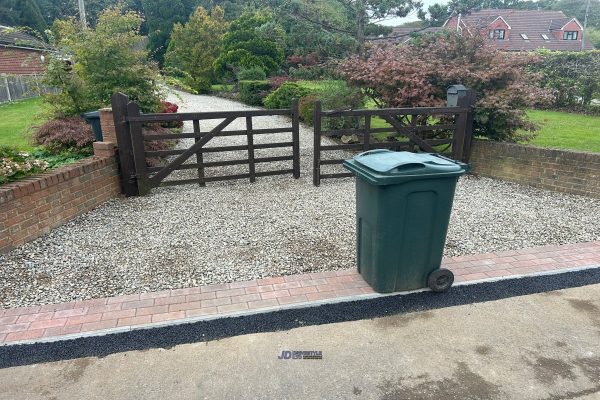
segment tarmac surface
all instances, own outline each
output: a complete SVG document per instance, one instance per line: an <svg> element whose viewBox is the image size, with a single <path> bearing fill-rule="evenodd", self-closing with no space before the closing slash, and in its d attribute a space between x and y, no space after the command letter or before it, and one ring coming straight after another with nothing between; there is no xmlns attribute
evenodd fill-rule
<svg viewBox="0 0 600 400"><path fill-rule="evenodd" d="M279 331L248 334L169 347L114 353L99 357L93 356L0 369L0 399L165 399L419 399L527 399L543 400L600 398L600 283L576 285L575 278L592 269L544 278L547 292L478 301L478 292L471 292L474 303L417 309L393 310L388 306L389 316L351 321L304 326L299 314L283 314L272 322L282 324L271 328ZM503 282L540 288L540 280L523 280ZM17 346L2 347L0 358L8 356ZM311 351L309 359L298 359L296 351ZM557 278L562 278L565 289L552 290ZM418 297L431 298L427 293L415 293L411 302L416 305ZM301 326L285 330L285 318L296 318L287 325ZM21 351L43 351L42 347L25 347ZM324 307L322 315L335 315ZM450 292L436 298L454 297ZM484 292L496 292L489 285ZM320 309L311 308L313 314L318 315ZM384 298L398 301L398 296Z"/></svg>

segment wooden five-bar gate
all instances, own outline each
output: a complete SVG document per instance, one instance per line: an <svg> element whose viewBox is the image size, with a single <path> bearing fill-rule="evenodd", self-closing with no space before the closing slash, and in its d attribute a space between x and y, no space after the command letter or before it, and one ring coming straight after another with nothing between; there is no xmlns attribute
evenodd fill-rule
<svg viewBox="0 0 600 400"><path fill-rule="evenodd" d="M419 151L435 153L446 153L453 159L468 162L473 133L473 105L475 101L475 93L469 90L466 96L460 99L456 107L431 107L343 110L323 111L319 101L315 102L314 126L313 184L319 186L321 179L351 177L352 173L338 171L323 173L322 166L332 166L341 165L345 158L323 158L324 153L342 150L367 151L373 149L386 148L395 151ZM355 118L356 128L330 130L322 130L323 118ZM322 137L340 137L345 136L356 137L355 143L322 144ZM374 140L374 135L385 135L385 140ZM372 122L377 118L379 127L373 127Z"/></svg>
<svg viewBox="0 0 600 400"><path fill-rule="evenodd" d="M209 182L238 179L248 179L253 183L257 177L290 174L297 179L300 175L299 125L298 102L294 100L290 109L227 111L211 112L171 113L142 114L137 104L129 100L125 94L117 93L111 99L120 162L123 191L126 196L146 195L153 187L196 183L202 185ZM174 121L192 121L194 132L147 134L143 134L143 126L147 124L166 123ZM291 116L291 125L277 128L259 129L253 128L253 118L264 116L282 116ZM165 150L148 150L146 144L150 141L169 141L194 138L194 143L188 147ZM219 176L205 176L205 168L233 165L248 165L247 173ZM214 138L219 136L247 136L246 144L209 147L205 146ZM203 155L209 153L247 151L247 158L206 162ZM254 136L276 133L291 133L290 141L267 143L254 143ZM271 148L290 148L292 154L267 157L256 157L255 150ZM277 162L291 161L291 168L256 172L256 164ZM197 177L192 178L166 180L173 172L180 170L197 170ZM223 120L208 132L200 132L200 120ZM233 130L224 130L234 121L239 118L245 119L245 129ZM149 160L163 159L160 166L149 166ZM194 156L195 162L185 163Z"/></svg>

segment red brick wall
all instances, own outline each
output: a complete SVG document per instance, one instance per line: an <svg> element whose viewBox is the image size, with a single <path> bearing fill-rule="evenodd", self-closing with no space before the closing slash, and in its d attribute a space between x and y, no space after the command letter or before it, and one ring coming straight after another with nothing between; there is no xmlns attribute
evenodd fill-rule
<svg viewBox="0 0 600 400"><path fill-rule="evenodd" d="M45 64L40 57L43 53L39 51L5 47L0 47L0 74L27 75L40 74L44 74L46 68Z"/></svg>
<svg viewBox="0 0 600 400"><path fill-rule="evenodd" d="M591 153L549 149L521 145L480 140L475 140L473 145L471 158L472 172L477 175L485 176L533 186L545 189L600 198L600 153Z"/></svg>
<svg viewBox="0 0 600 400"><path fill-rule="evenodd" d="M0 186L0 254L12 249L47 233L78 215L87 212L108 200L119 196L120 191L117 162L114 157L92 157L35 177Z"/></svg>

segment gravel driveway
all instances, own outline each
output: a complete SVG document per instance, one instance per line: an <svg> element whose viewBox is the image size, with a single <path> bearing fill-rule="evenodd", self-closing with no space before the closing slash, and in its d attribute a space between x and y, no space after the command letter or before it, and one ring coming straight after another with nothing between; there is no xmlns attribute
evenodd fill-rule
<svg viewBox="0 0 600 400"><path fill-rule="evenodd" d="M11 307L84 299L215 283L245 280L271 276L355 267L354 179L324 180L318 189L311 184L312 129L301 127L302 178L297 181L290 176L258 178L254 185L244 181L210 183L204 188L193 185L155 189L146 197L113 200L55 230L41 238L0 257L0 306ZM561 244L600 240L600 200L556 193L484 178L466 177L459 181L445 253L450 256L514 249L549 244ZM251 108L225 99L180 93L174 100L181 105L180 111L201 111L247 109ZM257 118L253 126L257 128L287 126L290 120L283 117ZM222 137L209 144L212 146L238 143L243 137ZM289 141L289 134L263 135L259 141ZM243 165L218 169L215 174L245 173ZM290 150L264 149L257 156L289 154ZM205 157L205 161L221 158L245 158L243 154ZM242 120L227 129L243 129ZM256 171L267 170L269 165L260 164ZM219 122L202 127L203 131ZM183 170L180 175L194 173Z"/></svg>

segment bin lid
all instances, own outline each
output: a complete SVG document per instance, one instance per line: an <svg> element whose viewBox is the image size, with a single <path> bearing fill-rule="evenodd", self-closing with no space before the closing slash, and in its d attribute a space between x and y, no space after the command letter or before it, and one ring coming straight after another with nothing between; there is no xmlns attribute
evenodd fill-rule
<svg viewBox="0 0 600 400"><path fill-rule="evenodd" d="M359 176L376 185L384 185L405 182L411 180L423 179L444 176L456 176L465 174L469 168L466 164L446 158L437 154L425 153L397 152L384 149L378 149L362 153L344 162L344 166Z"/></svg>
<svg viewBox="0 0 600 400"><path fill-rule="evenodd" d="M91 112L86 112L82 113L82 116L87 119L92 119L99 118L100 116L100 112L98 111L89 111Z"/></svg>

